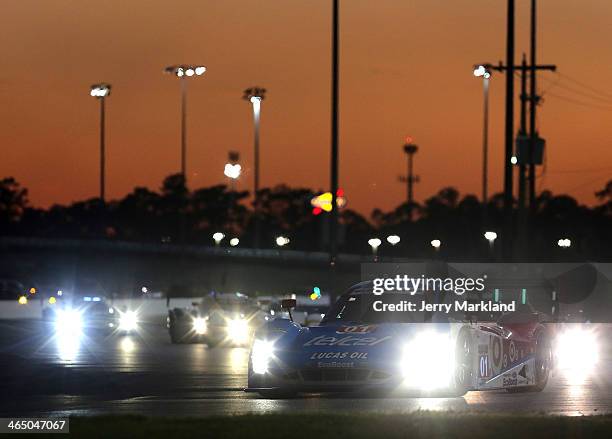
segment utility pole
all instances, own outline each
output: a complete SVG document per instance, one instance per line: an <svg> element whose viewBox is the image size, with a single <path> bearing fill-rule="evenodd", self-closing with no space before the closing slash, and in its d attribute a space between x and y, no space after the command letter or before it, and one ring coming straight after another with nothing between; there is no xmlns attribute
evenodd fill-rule
<svg viewBox="0 0 612 439"><path fill-rule="evenodd" d="M529 129L530 133L529 148L530 153L529 176L529 204L530 216L534 216L536 206L535 183L535 159L534 154L536 147L536 142L538 135L536 131L536 109L539 99L536 93L536 26L537 22L536 9L536 0L531 0L531 18L530 41L530 62L531 66L530 73L530 120Z"/></svg>
<svg viewBox="0 0 612 439"><path fill-rule="evenodd" d="M525 253L525 248L527 233L525 209L526 183L526 166L525 161L518 150L520 142L527 138L527 125L526 121L527 103L527 67L526 56L523 52L521 67L521 83L520 106L520 125L517 140L517 150L516 155L519 166L518 197L518 222L517 239L513 240L518 244L515 250L518 255L523 256Z"/></svg>
<svg viewBox="0 0 612 439"><path fill-rule="evenodd" d="M408 143L404 145L404 151L407 156L407 176L406 180L407 184L407 202L410 208L414 201L413 192L413 187L414 183L418 182L418 176L414 176L414 163L413 165L414 156L418 150L418 146L412 143Z"/></svg>
<svg viewBox="0 0 612 439"><path fill-rule="evenodd" d="M332 204L330 228L330 264L335 265L337 255L338 221L337 193L338 189L338 157L339 153L338 149L338 111L339 89L339 46L339 0L333 0L332 7L332 57L331 64L332 68L331 93L331 158L330 162L331 168L331 182Z"/></svg>
<svg viewBox="0 0 612 439"><path fill-rule="evenodd" d="M506 66L507 71L506 80L505 129L504 177L504 232L502 236L502 253L506 261L510 259L512 251L510 245L512 241L512 234L513 172L511 160L513 154L514 124L514 58L515 26L514 22L515 14L515 0L508 0L507 7L507 30L506 53Z"/></svg>

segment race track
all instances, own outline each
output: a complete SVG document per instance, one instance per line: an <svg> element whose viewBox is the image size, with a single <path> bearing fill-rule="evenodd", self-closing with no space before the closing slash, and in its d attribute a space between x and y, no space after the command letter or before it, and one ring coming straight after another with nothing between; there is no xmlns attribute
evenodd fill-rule
<svg viewBox="0 0 612 439"><path fill-rule="evenodd" d="M460 411L467 410L543 413L566 415L587 415L612 413L612 364L608 353L601 358L593 376L570 376L556 372L543 393L510 394L503 392L470 392L463 398L376 398L329 395L314 395L286 400L268 400L241 391L246 383L247 349L219 347L210 349L203 345L172 345L163 327L151 325L144 327L137 336L88 337L78 345L63 343L50 337L41 323L32 321L1 321L0 326L0 369L2 373L0 384L0 417L120 414L137 414L153 416L193 416L305 411L318 412L358 411L407 412L419 409Z"/></svg>

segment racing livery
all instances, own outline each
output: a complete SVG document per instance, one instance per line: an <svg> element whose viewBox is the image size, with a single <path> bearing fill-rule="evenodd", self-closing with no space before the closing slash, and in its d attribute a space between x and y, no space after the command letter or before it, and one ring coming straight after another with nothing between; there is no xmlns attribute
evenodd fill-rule
<svg viewBox="0 0 612 439"><path fill-rule="evenodd" d="M423 295L400 293L372 294L371 282L363 282L350 289L330 309L319 326L304 327L288 319L277 319L268 322L255 334L249 362L247 391L257 392L265 397L286 397L303 392L374 391L389 394L411 394L416 391L425 395L461 395L471 390L506 389L511 392L542 390L546 385L552 365L552 336L550 328L539 313L531 313L514 323L508 318L478 322L474 318L436 312L428 313L390 311L394 306L386 306L384 311L374 312L373 302L381 301L388 305L394 305L425 300Z"/></svg>

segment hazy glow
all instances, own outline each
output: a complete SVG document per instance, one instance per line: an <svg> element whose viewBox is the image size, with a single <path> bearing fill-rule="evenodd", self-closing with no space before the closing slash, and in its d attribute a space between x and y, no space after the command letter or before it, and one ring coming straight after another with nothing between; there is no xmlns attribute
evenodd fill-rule
<svg viewBox="0 0 612 439"><path fill-rule="evenodd" d="M249 334L248 329L248 322L243 319L232 319L227 322L227 327L228 335L231 341L238 344L243 344L247 342Z"/></svg>
<svg viewBox="0 0 612 439"><path fill-rule="evenodd" d="M403 373L405 385L425 390L429 390L448 386L454 368L452 359L454 351L450 337L446 334L442 334L429 331L418 335L405 347L401 365Z"/></svg>
<svg viewBox="0 0 612 439"><path fill-rule="evenodd" d="M18 302L20 305L24 305L28 303L28 300L26 296L20 296L18 300Z"/></svg>
<svg viewBox="0 0 612 439"><path fill-rule="evenodd" d="M133 352L135 348L135 344L131 338L127 337L121 340L120 344L120 348L123 353L129 353Z"/></svg>
<svg viewBox="0 0 612 439"><path fill-rule="evenodd" d="M557 338L556 353L559 368L582 373L586 375L596 366L599 358L599 350L596 333L593 331L581 328L570 328L561 333Z"/></svg>
<svg viewBox="0 0 612 439"><path fill-rule="evenodd" d="M119 324L119 329L123 331L128 331L126 332L134 331L137 327L138 317L136 311L126 311L120 315Z"/></svg>
<svg viewBox="0 0 612 439"><path fill-rule="evenodd" d="M252 367L253 372L257 374L265 374L268 369L270 360L273 358L274 348L273 342L264 340L258 340L256 339L253 344L251 355L251 359Z"/></svg>
<svg viewBox="0 0 612 439"><path fill-rule="evenodd" d="M61 338L66 335L70 336L74 336L74 334L79 334L82 330L83 325L81 313L79 311L71 309L64 310L60 309L57 312L55 323L55 329Z"/></svg>
<svg viewBox="0 0 612 439"><path fill-rule="evenodd" d="M207 331L207 323L205 319L201 317L196 317L193 321L193 329L196 334L201 335L205 334Z"/></svg>

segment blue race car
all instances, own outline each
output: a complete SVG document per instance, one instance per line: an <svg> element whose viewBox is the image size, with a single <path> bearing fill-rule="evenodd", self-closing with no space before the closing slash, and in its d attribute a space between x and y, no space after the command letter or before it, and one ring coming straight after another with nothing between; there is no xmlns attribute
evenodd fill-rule
<svg viewBox="0 0 612 439"><path fill-rule="evenodd" d="M465 314L458 315L432 312L401 312L402 307L411 302L419 305L425 301L423 295L402 293L373 295L371 282L363 282L353 287L332 306L318 327L303 327L289 319L277 319L267 322L255 335L249 359L247 391L271 398L291 397L298 393L360 391L391 395L414 394L437 396L460 396L471 390L505 389L510 392L540 391L546 386L552 365L552 330L537 313L529 313L530 319L512 323L499 320L466 318ZM295 305L295 301L285 300L282 307L289 308Z"/></svg>

